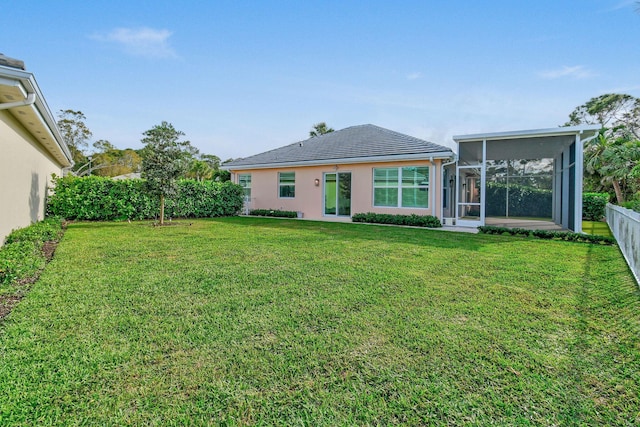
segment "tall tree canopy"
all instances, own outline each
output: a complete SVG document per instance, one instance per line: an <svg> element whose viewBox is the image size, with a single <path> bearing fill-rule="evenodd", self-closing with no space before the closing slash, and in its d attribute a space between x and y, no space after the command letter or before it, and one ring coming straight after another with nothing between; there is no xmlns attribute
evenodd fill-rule
<svg viewBox="0 0 640 427"><path fill-rule="evenodd" d="M335 131L334 130L334 129L327 126L328 125L324 122L320 122L314 125L313 125L312 129L309 133L310 138L311 137L315 137Z"/></svg>
<svg viewBox="0 0 640 427"><path fill-rule="evenodd" d="M636 175L640 164L640 99L626 94L605 94L593 98L573 110L565 126L585 124L597 124L602 127L597 137L588 142L584 147L585 153L586 186L588 190L607 191L613 190L618 204L623 204L627 199L635 197L640 198L640 181Z"/></svg>
<svg viewBox="0 0 640 427"><path fill-rule="evenodd" d="M606 94L592 98L584 104L577 106L569 116L569 121L564 125L567 126L585 124L598 124L607 130L608 134L614 134L618 136L626 134L636 139L640 139L640 99L627 94Z"/></svg>
<svg viewBox="0 0 640 427"><path fill-rule="evenodd" d="M64 141L70 150L72 157L78 168L82 166L86 161L86 157L83 152L88 146L88 140L92 137L92 133L85 124L86 116L80 111L76 111L69 109L59 111L57 125Z"/></svg>
<svg viewBox="0 0 640 427"><path fill-rule="evenodd" d="M165 197L174 195L177 190L176 180L186 172L194 150L189 141L179 140L186 134L175 129L172 124L165 121L142 134L144 138L140 141L145 145L142 151L142 177L146 179L147 188L150 193L159 197L160 201L160 224L164 225L164 213Z"/></svg>

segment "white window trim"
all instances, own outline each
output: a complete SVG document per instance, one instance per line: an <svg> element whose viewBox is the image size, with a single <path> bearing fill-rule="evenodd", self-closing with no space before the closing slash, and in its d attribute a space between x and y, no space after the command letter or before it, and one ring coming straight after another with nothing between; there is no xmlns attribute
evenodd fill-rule
<svg viewBox="0 0 640 427"><path fill-rule="evenodd" d="M295 171L289 171L287 172L278 172L278 198L281 199L295 199L295 195L296 189L295 191L296 183L296 175ZM294 179L293 184L282 184L281 179L281 174L284 173L293 173ZM281 196L281 188L284 186L293 186L294 196Z"/></svg>
<svg viewBox="0 0 640 427"><path fill-rule="evenodd" d="M402 190L405 188L424 188L429 192L431 192L431 172L432 166L428 165L405 165L407 166L389 167L384 167L372 168L372 206L378 208L401 209L423 209L425 210L430 209L430 197L427 197L427 207L406 207L402 206ZM402 169L412 167L425 167L429 169L428 173L429 185L423 186L402 187ZM393 169L395 168L398 170L398 178L397 187L376 187L375 180L375 169ZM396 206L384 206L376 205L375 194L376 188L396 188L398 191L398 198Z"/></svg>

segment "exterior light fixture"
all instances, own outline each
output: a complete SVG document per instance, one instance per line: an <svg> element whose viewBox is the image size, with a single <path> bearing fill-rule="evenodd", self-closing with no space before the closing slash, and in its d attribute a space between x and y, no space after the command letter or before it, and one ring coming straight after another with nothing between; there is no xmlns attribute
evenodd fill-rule
<svg viewBox="0 0 640 427"><path fill-rule="evenodd" d="M320 180L316 178L314 181L315 186L319 186L320 182Z"/></svg>

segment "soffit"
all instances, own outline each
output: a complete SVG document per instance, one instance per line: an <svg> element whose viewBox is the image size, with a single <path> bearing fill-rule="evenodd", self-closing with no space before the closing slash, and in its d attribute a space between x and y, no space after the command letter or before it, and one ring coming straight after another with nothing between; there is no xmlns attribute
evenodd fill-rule
<svg viewBox="0 0 640 427"><path fill-rule="evenodd" d="M65 168L71 165L65 154L61 149L53 134L38 111L34 104L25 106L15 107L7 110L11 115L15 117L40 144ZM0 104L21 101L26 99L26 93L20 84L16 81L11 82L3 78L0 82Z"/></svg>

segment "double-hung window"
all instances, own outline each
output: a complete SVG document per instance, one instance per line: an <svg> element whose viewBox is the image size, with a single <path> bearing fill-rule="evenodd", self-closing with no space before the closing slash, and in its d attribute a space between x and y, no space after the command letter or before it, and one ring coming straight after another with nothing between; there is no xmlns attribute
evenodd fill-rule
<svg viewBox="0 0 640 427"><path fill-rule="evenodd" d="M380 168L374 168L373 172L374 178L374 206L379 207L427 208L429 207L429 166L408 166L406 167Z"/></svg>
<svg viewBox="0 0 640 427"><path fill-rule="evenodd" d="M279 198L295 198L295 172L279 172Z"/></svg>

